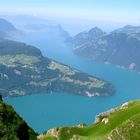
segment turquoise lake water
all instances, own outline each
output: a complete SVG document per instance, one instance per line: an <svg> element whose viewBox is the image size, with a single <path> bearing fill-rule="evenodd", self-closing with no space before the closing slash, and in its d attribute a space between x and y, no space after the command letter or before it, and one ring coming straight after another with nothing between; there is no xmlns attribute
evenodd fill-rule
<svg viewBox="0 0 140 140"><path fill-rule="evenodd" d="M110 97L100 98L92 98L80 96L73 95L64 93L40 94L33 95L29 96L12 98L6 98L5 101L13 106L18 113L27 121L30 126L40 133L51 128L68 125L76 125L80 123L85 123L89 124L93 123L96 115L102 112L120 105L125 102L136 99L140 99L140 74L124 69L118 68L112 65L108 65L92 62L88 60L81 58L77 56L72 53L72 46L65 44L62 38L61 38L56 35L48 35L45 33L33 33L21 39L20 40L30 44L34 45L42 50L44 56L51 58L87 73L98 77L108 81L115 85L116 89L116 94Z"/></svg>

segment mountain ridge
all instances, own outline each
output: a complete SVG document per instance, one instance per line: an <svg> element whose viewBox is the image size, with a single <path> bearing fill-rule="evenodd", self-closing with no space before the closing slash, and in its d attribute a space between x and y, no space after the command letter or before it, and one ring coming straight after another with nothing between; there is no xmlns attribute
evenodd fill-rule
<svg viewBox="0 0 140 140"><path fill-rule="evenodd" d="M83 39L83 38L84 35L77 34L80 36L74 36L69 42L73 44L74 46L73 52L78 55L84 57L93 61L101 62L107 64L112 64L127 68L138 72L140 71L140 62L138 61L140 58L140 26L125 26L125 27L115 30L109 33L102 34L101 36L97 38L93 36L93 40L92 38L92 34L91 37L89 34L85 36L87 36L89 35L88 39ZM81 40L84 40L82 43Z"/></svg>

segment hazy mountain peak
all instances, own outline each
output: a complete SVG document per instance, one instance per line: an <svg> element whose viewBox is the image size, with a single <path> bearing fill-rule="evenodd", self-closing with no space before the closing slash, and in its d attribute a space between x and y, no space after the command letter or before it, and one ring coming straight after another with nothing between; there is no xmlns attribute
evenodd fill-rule
<svg viewBox="0 0 140 140"><path fill-rule="evenodd" d="M100 28L96 27L92 28L92 29L88 31L89 36L93 36L93 37L97 38L105 34L105 32L103 32Z"/></svg>
<svg viewBox="0 0 140 140"><path fill-rule="evenodd" d="M103 32L100 28L96 27L95 27L91 29L90 28L89 33L92 32Z"/></svg>
<svg viewBox="0 0 140 140"><path fill-rule="evenodd" d="M17 29L13 26L15 25L13 25L8 21L2 18L0 18L0 31L6 32L15 31Z"/></svg>
<svg viewBox="0 0 140 140"><path fill-rule="evenodd" d="M131 25L127 25L122 28L130 28L135 27Z"/></svg>
<svg viewBox="0 0 140 140"><path fill-rule="evenodd" d="M103 32L100 28L96 27L93 28L87 32L88 31L84 31L78 34L69 40L67 41L69 41L76 45L77 46L81 46L83 44L91 41L94 42L105 34L105 32Z"/></svg>

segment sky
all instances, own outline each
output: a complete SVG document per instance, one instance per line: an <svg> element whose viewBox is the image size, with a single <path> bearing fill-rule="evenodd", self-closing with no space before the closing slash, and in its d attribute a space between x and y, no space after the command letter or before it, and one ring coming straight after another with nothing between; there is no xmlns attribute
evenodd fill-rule
<svg viewBox="0 0 140 140"><path fill-rule="evenodd" d="M2 13L6 13L15 14L13 13L22 14L28 14L44 16L50 16L55 17L68 18L90 19L109 20L113 20L120 21L118 20L125 21L131 21L140 22L140 0L0 0L0 12Z"/></svg>
<svg viewBox="0 0 140 140"><path fill-rule="evenodd" d="M11 14L21 15L19 14L31 15L50 18L59 20L60 19L66 20L69 21L78 21L77 25L78 24L84 21L90 22L94 21L99 23L100 22L107 22L109 27L111 25L109 23L114 23L134 24L139 25L140 23L140 0L0 0L0 14Z"/></svg>

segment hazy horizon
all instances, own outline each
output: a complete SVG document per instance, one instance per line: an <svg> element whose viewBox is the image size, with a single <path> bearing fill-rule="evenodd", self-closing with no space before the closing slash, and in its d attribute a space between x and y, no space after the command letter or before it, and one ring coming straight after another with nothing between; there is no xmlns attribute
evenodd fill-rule
<svg viewBox="0 0 140 140"><path fill-rule="evenodd" d="M120 0L115 1L111 0L105 0L107 1L101 0L86 0L88 1L80 0L75 1L73 0L69 1L63 0L27 0L22 1L14 0L11 2L10 0L6 0L1 2L0 9L0 17L4 17L4 15L14 16L21 15L25 15L39 17L43 19L45 19L55 21L59 24L61 24L64 28L66 30L72 34L75 34L81 31L90 29L91 28L97 26L102 29L106 31L110 31L116 28L127 25L139 25L140 23L140 14L139 16L140 11L139 4L140 6L140 1L136 0L129 0L131 1L125 0L122 1Z"/></svg>

